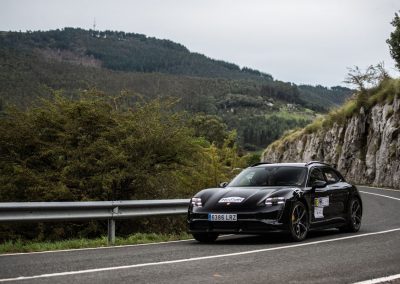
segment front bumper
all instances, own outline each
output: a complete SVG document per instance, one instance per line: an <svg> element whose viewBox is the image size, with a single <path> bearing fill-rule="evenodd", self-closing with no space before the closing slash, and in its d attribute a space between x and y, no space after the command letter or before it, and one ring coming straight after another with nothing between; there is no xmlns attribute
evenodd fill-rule
<svg viewBox="0 0 400 284"><path fill-rule="evenodd" d="M281 231L286 230L286 226L279 221L281 215L281 211L272 211L274 212L262 213L237 213L237 221L230 222L222 221L208 221L208 213L195 213L189 212L188 217L188 233L202 233L209 232L220 233L249 234L257 234L275 231ZM235 213L234 211L229 213Z"/></svg>

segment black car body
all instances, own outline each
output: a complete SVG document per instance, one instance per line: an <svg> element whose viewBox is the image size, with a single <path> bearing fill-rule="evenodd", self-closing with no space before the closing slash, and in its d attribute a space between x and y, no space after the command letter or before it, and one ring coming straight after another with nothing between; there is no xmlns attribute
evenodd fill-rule
<svg viewBox="0 0 400 284"><path fill-rule="evenodd" d="M228 184L222 188L211 188L200 191L191 199L188 215L188 229L199 242L212 242L221 234L257 234L275 231L288 231L294 240L299 241L303 240L310 229L335 228L345 231L354 232L358 231L361 225L362 213L362 202L359 192L355 186L347 182L339 172L328 164L313 161L308 163L281 163L277 164L259 163L244 170Z"/></svg>

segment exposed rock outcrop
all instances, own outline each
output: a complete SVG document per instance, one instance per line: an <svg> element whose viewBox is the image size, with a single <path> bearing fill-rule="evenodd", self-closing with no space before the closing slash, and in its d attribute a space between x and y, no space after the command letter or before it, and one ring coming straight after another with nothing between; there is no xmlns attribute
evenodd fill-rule
<svg viewBox="0 0 400 284"><path fill-rule="evenodd" d="M337 165L338 170L349 180L355 183L377 186L396 188L400 189L400 99L397 95L391 103L378 103L367 110L362 106L357 113L343 123L335 122L331 128L322 128L315 132L308 134L304 132L293 139L284 139L268 147L262 155L262 161L275 162L296 162L318 160Z"/></svg>
<svg viewBox="0 0 400 284"><path fill-rule="evenodd" d="M67 50L56 49L52 49L46 48L48 49L36 49L36 52L40 54L45 59L50 61L65 62L73 64L99 68L102 66L102 62L100 60L96 59L92 56L85 55L82 49L80 55L78 52L74 52Z"/></svg>

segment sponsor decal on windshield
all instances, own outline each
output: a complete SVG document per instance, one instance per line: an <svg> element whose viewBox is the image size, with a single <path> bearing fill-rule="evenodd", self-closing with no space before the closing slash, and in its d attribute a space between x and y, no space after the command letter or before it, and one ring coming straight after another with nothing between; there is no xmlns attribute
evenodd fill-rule
<svg viewBox="0 0 400 284"><path fill-rule="evenodd" d="M220 203L240 203L245 199L242 197L226 197L221 199L217 202Z"/></svg>

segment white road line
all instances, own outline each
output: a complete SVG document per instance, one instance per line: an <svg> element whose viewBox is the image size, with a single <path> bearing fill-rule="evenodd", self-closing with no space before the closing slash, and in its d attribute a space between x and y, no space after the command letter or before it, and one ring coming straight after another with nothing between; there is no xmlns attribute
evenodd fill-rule
<svg viewBox="0 0 400 284"><path fill-rule="evenodd" d="M19 255L36 254L56 253L61 252L69 252L80 251L89 250L108 249L119 248L128 247L145 246L152 245L156 245L172 243L185 242L189 241L193 241L195 239L185 239L187 240L182 240L168 241L151 243L137 244L128 245L108 246L103 247L83 248L71 249L55 250L43 251L33 252L13 253L4 254L0 254L0 257L5 256L15 256Z"/></svg>
<svg viewBox="0 0 400 284"><path fill-rule="evenodd" d="M394 229L350 236L304 243L290 245L270 248L246 251L226 254L197 257L191 258L166 261L145 263L121 266L99 268L83 270L71 271L38 275L30 276L24 276L13 278L8 278L0 279L0 282L6 282L22 280L26 280L55 277L72 275L92 273L134 268L152 266L171 264L204 260L244 255L252 254L285 249L301 247L338 241L357 238L369 236L385 234L395 232L399 232L400 228L394 228Z"/></svg>
<svg viewBox="0 0 400 284"><path fill-rule="evenodd" d="M386 282L394 280L400 278L400 274L395 274L397 275L393 275L385 277L384 277L373 279L363 281L354 283L352 284L372 284Z"/></svg>
<svg viewBox="0 0 400 284"><path fill-rule="evenodd" d="M371 186L357 185L357 187L363 187L367 188L376 189L388 191L399 192L400 194L400 190L385 188L373 187Z"/></svg>
<svg viewBox="0 0 400 284"><path fill-rule="evenodd" d="M360 191L361 193L373 195L377 196L384 197L400 201L400 198L398 198L390 196L380 194L368 192L362 191Z"/></svg>
<svg viewBox="0 0 400 284"><path fill-rule="evenodd" d="M188 239L184 240L176 240L172 241L156 242L152 243L136 244L128 245L108 246L102 247L84 248L70 249L56 250L42 251L34 252L12 253L4 254L0 254L0 257L5 256L16 256L20 255L39 254L67 252L84 251L89 250L110 249L117 248L136 247L141 246L160 245L164 244L177 243L181 242L194 241L194 239ZM228 234L226 235L222 235L218 238L228 237L234 235L232 234Z"/></svg>

